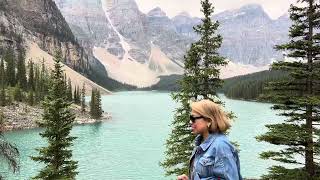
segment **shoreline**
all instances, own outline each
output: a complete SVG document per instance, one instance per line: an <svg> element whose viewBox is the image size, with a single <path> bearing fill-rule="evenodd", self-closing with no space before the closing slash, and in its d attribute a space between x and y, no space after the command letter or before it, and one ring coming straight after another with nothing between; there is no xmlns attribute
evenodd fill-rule
<svg viewBox="0 0 320 180"><path fill-rule="evenodd" d="M42 120L43 109L39 105L35 106L30 106L25 103L18 103L14 102L13 104L5 107L0 107L0 111L2 111L3 115L3 123L2 121L3 126L1 129L2 132L6 132L24 130L31 129L40 128L36 122ZM75 114L75 120L74 125L79 125L92 124L105 121L111 119L112 117L110 113L106 112L103 113L101 119L94 119L90 117L89 112L88 114L89 110L86 106L86 112L81 114L81 107L73 103L70 107L72 112Z"/></svg>

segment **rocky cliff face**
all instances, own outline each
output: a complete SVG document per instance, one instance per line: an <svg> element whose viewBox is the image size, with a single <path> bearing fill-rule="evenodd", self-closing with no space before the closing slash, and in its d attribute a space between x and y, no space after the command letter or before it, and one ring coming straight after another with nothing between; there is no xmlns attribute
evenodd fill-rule
<svg viewBox="0 0 320 180"><path fill-rule="evenodd" d="M30 40L35 42L43 49L52 55L57 48L61 48L65 62L68 65L79 70L84 71L89 68L89 60L88 56L77 42L71 30L53 1L49 0L36 0L32 1L24 0L8 0L3 2L3 11L1 11L1 22L2 26L7 32L11 31L22 36L22 39Z"/></svg>
<svg viewBox="0 0 320 180"><path fill-rule="evenodd" d="M72 31L69 25L65 20L55 2L51 0L2 0L0 3L0 49L5 49L10 46L16 49L21 42L26 49L29 45L35 43L43 50L53 56L55 49L61 49L63 54L65 64L82 75L96 82L106 88L121 88L123 85L109 78L105 68L93 55L90 41L79 42L78 37L81 39L89 39L93 41L101 39L94 34L83 32L87 29L82 29L78 31ZM104 29L97 32L99 35L103 35ZM89 22L85 15L83 20ZM74 32L79 33L74 36ZM76 25L73 29L77 29ZM83 34L87 37L82 37Z"/></svg>

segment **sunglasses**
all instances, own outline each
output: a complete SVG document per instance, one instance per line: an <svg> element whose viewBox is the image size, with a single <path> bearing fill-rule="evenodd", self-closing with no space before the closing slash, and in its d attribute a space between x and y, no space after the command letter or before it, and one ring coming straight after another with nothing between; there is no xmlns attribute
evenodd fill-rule
<svg viewBox="0 0 320 180"><path fill-rule="evenodd" d="M203 116L199 116L197 117L190 115L190 120L192 123L196 123L194 122L198 119L205 118Z"/></svg>

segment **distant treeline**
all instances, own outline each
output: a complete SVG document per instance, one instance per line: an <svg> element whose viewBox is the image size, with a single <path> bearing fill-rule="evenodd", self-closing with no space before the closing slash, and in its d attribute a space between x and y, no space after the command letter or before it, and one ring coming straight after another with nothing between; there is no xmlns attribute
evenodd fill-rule
<svg viewBox="0 0 320 180"><path fill-rule="evenodd" d="M219 92L223 93L229 98L236 99L253 100L263 100L258 97L263 93L263 90L266 86L268 82L275 81L288 77L288 74L282 71L271 70L263 71L246 75L229 78L224 80L224 84L222 88ZM180 75L171 75L169 76L161 76L160 81L156 84L150 87L139 90L148 90L171 91L179 91L179 81L183 77ZM267 101L265 99L262 101Z"/></svg>
<svg viewBox="0 0 320 180"><path fill-rule="evenodd" d="M270 70L265 70L267 71L263 71L251 74L225 79L224 85L221 91L229 98L237 99L252 100L259 100L259 96L263 93L264 88L267 86L268 82L276 81L288 77L288 74L282 71Z"/></svg>
<svg viewBox="0 0 320 180"><path fill-rule="evenodd" d="M146 88L142 88L138 90L150 90L167 91L178 91L179 89L179 80L181 80L182 76L183 75L171 75L167 76L160 76L160 81L156 84Z"/></svg>

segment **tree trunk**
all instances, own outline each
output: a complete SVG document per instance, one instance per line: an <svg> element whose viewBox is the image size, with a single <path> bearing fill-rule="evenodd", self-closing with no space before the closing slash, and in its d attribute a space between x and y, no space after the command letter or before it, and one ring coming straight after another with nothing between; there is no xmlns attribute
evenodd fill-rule
<svg viewBox="0 0 320 180"><path fill-rule="evenodd" d="M307 142L306 146L305 157L306 170L311 177L315 175L314 158L313 156L314 152L313 150L314 146L313 141L312 114L313 108L311 105L307 105L306 108L306 125L308 137L306 141ZM314 10L313 4L314 0L309 0L309 10L308 14L309 28L309 41L312 42L313 40L313 19L312 14L314 14ZM307 80L307 95L313 95L312 84L313 79L312 75L308 75ZM308 72L312 71L313 58L312 51L308 50L307 54L308 64ZM310 44L313 45L313 43Z"/></svg>

